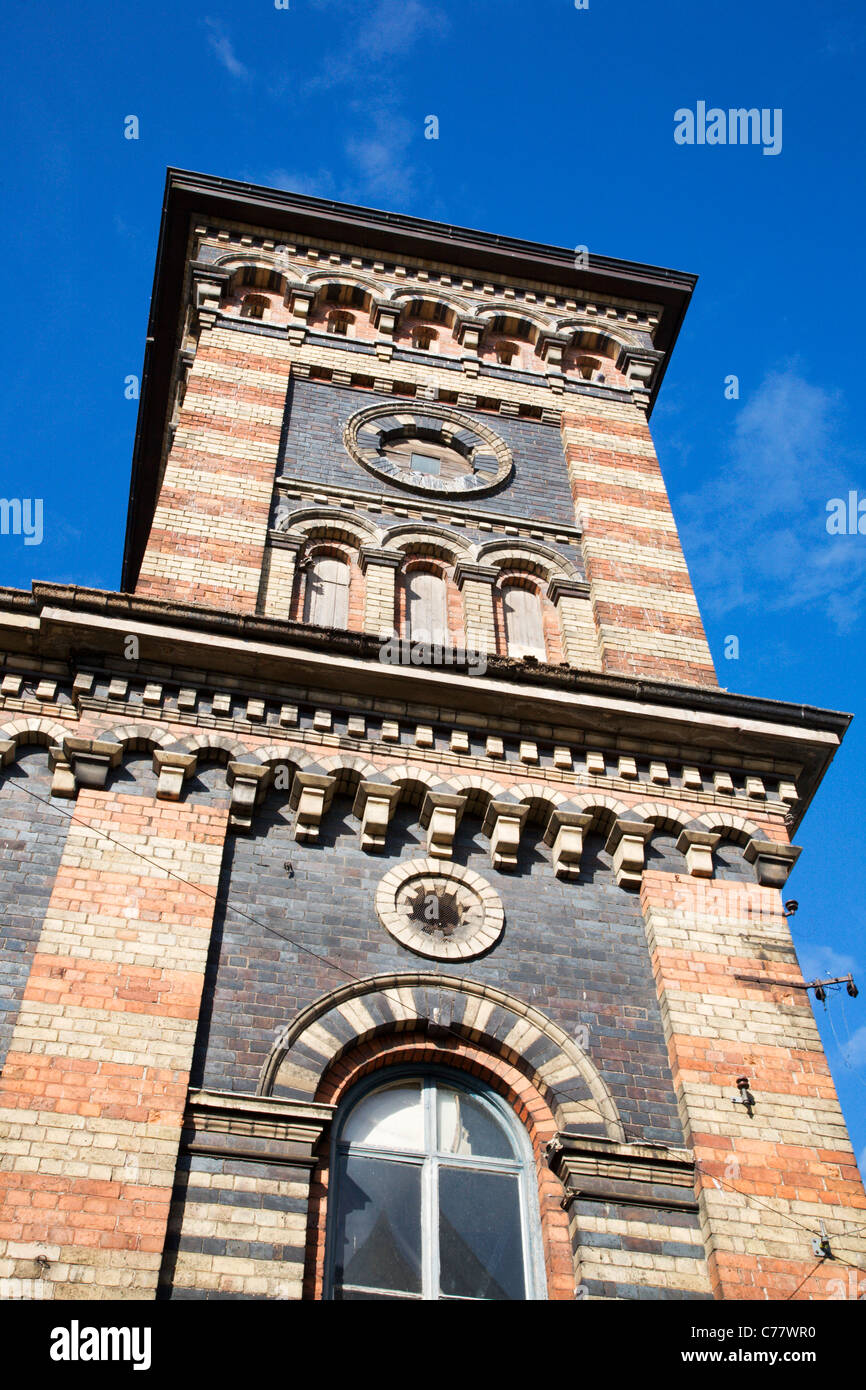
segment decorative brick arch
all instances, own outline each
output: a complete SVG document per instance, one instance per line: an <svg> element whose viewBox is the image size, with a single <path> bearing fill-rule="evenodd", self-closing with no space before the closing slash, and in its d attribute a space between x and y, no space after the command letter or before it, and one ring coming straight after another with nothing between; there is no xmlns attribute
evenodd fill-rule
<svg viewBox="0 0 866 1390"><path fill-rule="evenodd" d="M0 739L13 741L15 748L15 757L21 747L28 745L44 746L59 745L66 736L74 732L74 726L66 726L42 717L27 717L8 722L0 728Z"/></svg>
<svg viewBox="0 0 866 1390"><path fill-rule="evenodd" d="M196 753L201 761L210 761L225 762L232 761L255 762L259 761L241 741L219 732L199 734L185 738L170 746L173 751L181 752Z"/></svg>
<svg viewBox="0 0 866 1390"><path fill-rule="evenodd" d="M520 804L530 804L529 820L538 819L533 810L540 805L546 808L546 815L540 818L545 822L553 811L566 805L571 806L571 801L565 793L543 783L522 782L512 785L507 789L510 797Z"/></svg>
<svg viewBox="0 0 866 1390"><path fill-rule="evenodd" d="M617 819L635 819L631 808L614 797L604 794L591 792L571 797L564 809L590 814L593 818L590 829L595 832L606 822Z"/></svg>
<svg viewBox="0 0 866 1390"><path fill-rule="evenodd" d="M745 846L751 838L765 839L765 832L753 822L724 811L706 813L688 822L691 828L698 828L711 832L719 832L723 837Z"/></svg>
<svg viewBox="0 0 866 1390"><path fill-rule="evenodd" d="M639 805L628 808L626 819L639 819L660 829L665 828L674 828L681 830L694 824L694 818L687 813L674 806L660 802L646 802Z"/></svg>
<svg viewBox="0 0 866 1390"><path fill-rule="evenodd" d="M530 541L512 540L506 541L494 540L478 545L476 552L477 563L489 564L504 570L512 568L548 580L555 576L572 579L583 578L568 559L550 547Z"/></svg>
<svg viewBox="0 0 866 1390"><path fill-rule="evenodd" d="M403 555L405 559L418 558L436 558L444 560L449 564L454 564L461 559L468 559L473 549L468 541L445 527L429 527L410 522L396 525L383 533L383 548ZM416 545L427 549L413 549Z"/></svg>
<svg viewBox="0 0 866 1390"><path fill-rule="evenodd" d="M405 796L406 789L413 787L422 787L427 790L449 791L449 787L438 774L420 766L408 764L397 764L377 770L376 779L401 788L400 801L412 801L412 796ZM415 801L420 800L415 794Z"/></svg>
<svg viewBox="0 0 866 1390"><path fill-rule="evenodd" d="M448 790L454 794L466 796L465 814L473 815L483 814L490 800L513 800L513 794L494 779L477 774L466 773L449 778L446 785Z"/></svg>
<svg viewBox="0 0 866 1390"><path fill-rule="evenodd" d="M337 1064L325 1072L316 1095L316 1101L337 1107L356 1084L375 1071L385 1079L387 1069L395 1067L423 1068L433 1066L469 1073L467 1079L484 1082L505 1100L530 1138L535 1167L548 1301L573 1301L575 1297L575 1268L568 1213L564 1209L562 1184L547 1162L548 1148L557 1135L557 1123L548 1103L533 1083L518 1067L479 1043L466 1039L412 1031L377 1036L348 1049ZM303 1299L321 1300L324 1286L328 1194L330 1185L330 1145L324 1144L311 1180L308 1212Z"/></svg>
<svg viewBox="0 0 866 1390"><path fill-rule="evenodd" d="M380 770L371 762L357 755L347 754L336 754L321 761L317 768L324 774L335 776L336 780L334 791L335 795L345 795L355 790L360 781L382 782L384 778Z"/></svg>
<svg viewBox="0 0 866 1390"><path fill-rule="evenodd" d="M149 751L155 748L163 749L177 748L176 734L162 727L141 722L121 726L112 731L100 731L97 737L101 740L112 741L121 745L125 753L133 751Z"/></svg>
<svg viewBox="0 0 866 1390"><path fill-rule="evenodd" d="M381 544L382 531L364 518L354 516L350 517L336 508L323 507L298 509L288 513L278 506L277 511L278 520L275 529L281 534L294 534L303 536L307 541L320 540L333 540L348 543L358 548L367 543Z"/></svg>
<svg viewBox="0 0 866 1390"><path fill-rule="evenodd" d="M326 1073L350 1049L378 1035L432 1029L450 1037L470 1039L519 1068L549 1105L560 1132L600 1133L621 1142L625 1134L611 1092L595 1066L570 1035L535 1008L493 986L474 980L422 971L380 976L348 984L311 1005L280 1035L262 1069L257 1094L271 1096L278 1085L298 1100L314 1100Z"/></svg>

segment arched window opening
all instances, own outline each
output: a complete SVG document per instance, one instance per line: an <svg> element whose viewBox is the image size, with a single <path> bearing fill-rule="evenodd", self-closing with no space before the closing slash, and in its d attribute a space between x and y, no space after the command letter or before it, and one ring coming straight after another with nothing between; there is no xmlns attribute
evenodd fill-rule
<svg viewBox="0 0 866 1390"><path fill-rule="evenodd" d="M445 580L438 575L425 571L414 571L406 576L406 612L410 638L414 641L444 645L449 642L449 630L447 612L447 590Z"/></svg>
<svg viewBox="0 0 866 1390"><path fill-rule="evenodd" d="M304 598L304 621L319 626L342 629L346 629L348 625L350 572L348 564L337 558L329 556L319 556L311 561L306 571Z"/></svg>
<svg viewBox="0 0 866 1390"><path fill-rule="evenodd" d="M263 295L248 294L244 298L241 308L241 316L247 318L260 320L264 318L266 310L270 306L268 301Z"/></svg>
<svg viewBox="0 0 866 1390"><path fill-rule="evenodd" d="M326 327L328 333L341 336L348 336L349 327L353 320L353 316L343 310L333 310L328 315Z"/></svg>
<svg viewBox="0 0 866 1390"><path fill-rule="evenodd" d="M539 1267L538 1206L532 1155L526 1134L498 1096L477 1084L471 1087L450 1073L431 1070L369 1086L347 1104L335 1127L326 1296L336 1300L515 1301L544 1297L543 1273Z"/></svg>
<svg viewBox="0 0 866 1390"><path fill-rule="evenodd" d="M540 601L538 595L529 589L518 585L508 585L502 594L508 656L520 659L530 656L545 662L547 655Z"/></svg>

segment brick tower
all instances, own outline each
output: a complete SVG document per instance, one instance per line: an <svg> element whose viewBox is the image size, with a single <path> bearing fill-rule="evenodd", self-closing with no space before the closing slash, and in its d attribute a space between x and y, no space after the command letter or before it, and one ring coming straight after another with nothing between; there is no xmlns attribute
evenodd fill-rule
<svg viewBox="0 0 866 1390"><path fill-rule="evenodd" d="M170 172L159 244L120 593L45 583L1 592L0 794L7 854L0 921L0 1279L39 1282L43 1296L60 1298L595 1299L829 1298L847 1264L862 1265L866 1200L779 897L799 851L790 841L844 733L848 716L720 691L647 423L694 284L692 276L457 228L175 171ZM835 1259L815 1259L822 1222Z"/></svg>

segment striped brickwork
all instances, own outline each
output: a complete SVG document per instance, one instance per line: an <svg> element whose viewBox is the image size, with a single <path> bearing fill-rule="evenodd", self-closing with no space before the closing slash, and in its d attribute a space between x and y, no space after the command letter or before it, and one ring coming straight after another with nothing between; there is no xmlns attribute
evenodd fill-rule
<svg viewBox="0 0 866 1390"><path fill-rule="evenodd" d="M640 895L685 1136L694 1150L702 1230L714 1296L721 1299L788 1298L802 1285L798 1297L827 1298L830 1282L839 1279L842 1259L862 1267L866 1248L866 1198L807 994L784 983L802 981L777 890L750 883L699 882L679 875L646 872ZM738 1076L748 1077L756 1104L752 1115L732 1102ZM835 1260L818 1261L811 1245L823 1219ZM761 976L767 984L752 983L743 976Z"/></svg>
<svg viewBox="0 0 866 1390"><path fill-rule="evenodd" d="M54 1297L152 1297L155 1291L183 1116L227 817L224 810L154 801L142 796L80 791L0 1083L0 1132L5 1159L0 1174L3 1213L0 1225L0 1268L11 1276L38 1251L48 1260Z"/></svg>
<svg viewBox="0 0 866 1390"><path fill-rule="evenodd" d="M585 402L580 412L568 409L562 416L563 443L575 502L576 517L583 530L584 559L606 671L713 686L718 684L661 472L646 421L634 407Z"/></svg>
<svg viewBox="0 0 866 1390"><path fill-rule="evenodd" d="M243 337L219 327L202 331L169 456L137 588L138 594L198 603L234 611L254 612L259 596L268 523L289 374L289 345L281 339Z"/></svg>

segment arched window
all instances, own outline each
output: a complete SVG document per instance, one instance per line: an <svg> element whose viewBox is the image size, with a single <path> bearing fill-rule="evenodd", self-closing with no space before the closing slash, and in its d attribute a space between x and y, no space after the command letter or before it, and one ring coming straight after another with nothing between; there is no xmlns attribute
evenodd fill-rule
<svg viewBox="0 0 866 1390"><path fill-rule="evenodd" d="M493 1092L476 1085L471 1088L453 1074L431 1070L421 1075L404 1074L384 1085L373 1083L351 1100L337 1121L333 1148L326 1297L339 1300L525 1300L545 1297L543 1268L539 1268L538 1206L532 1155L527 1136L512 1113Z"/></svg>
<svg viewBox="0 0 866 1390"><path fill-rule="evenodd" d="M264 296L252 294L248 294L244 298L241 309L241 316L247 318L262 319L269 305L268 301Z"/></svg>
<svg viewBox="0 0 866 1390"><path fill-rule="evenodd" d="M348 627L349 586L350 578L349 567L342 559L326 556L321 556L311 561L307 569L304 596L304 621L319 626L344 629Z"/></svg>
<svg viewBox="0 0 866 1390"><path fill-rule="evenodd" d="M351 315L343 310L333 310L328 315L326 327L328 333L340 336L348 336L349 331L349 327L353 320Z"/></svg>
<svg viewBox="0 0 866 1390"><path fill-rule="evenodd" d="M449 643L449 631L447 613L447 591L444 579L435 574L423 571L410 572L406 579L407 617L411 640L442 645Z"/></svg>
<svg viewBox="0 0 866 1390"><path fill-rule="evenodd" d="M539 598L534 592L518 585L510 585L503 590L503 602L508 655L517 658L532 656L543 662L547 659L542 616Z"/></svg>

